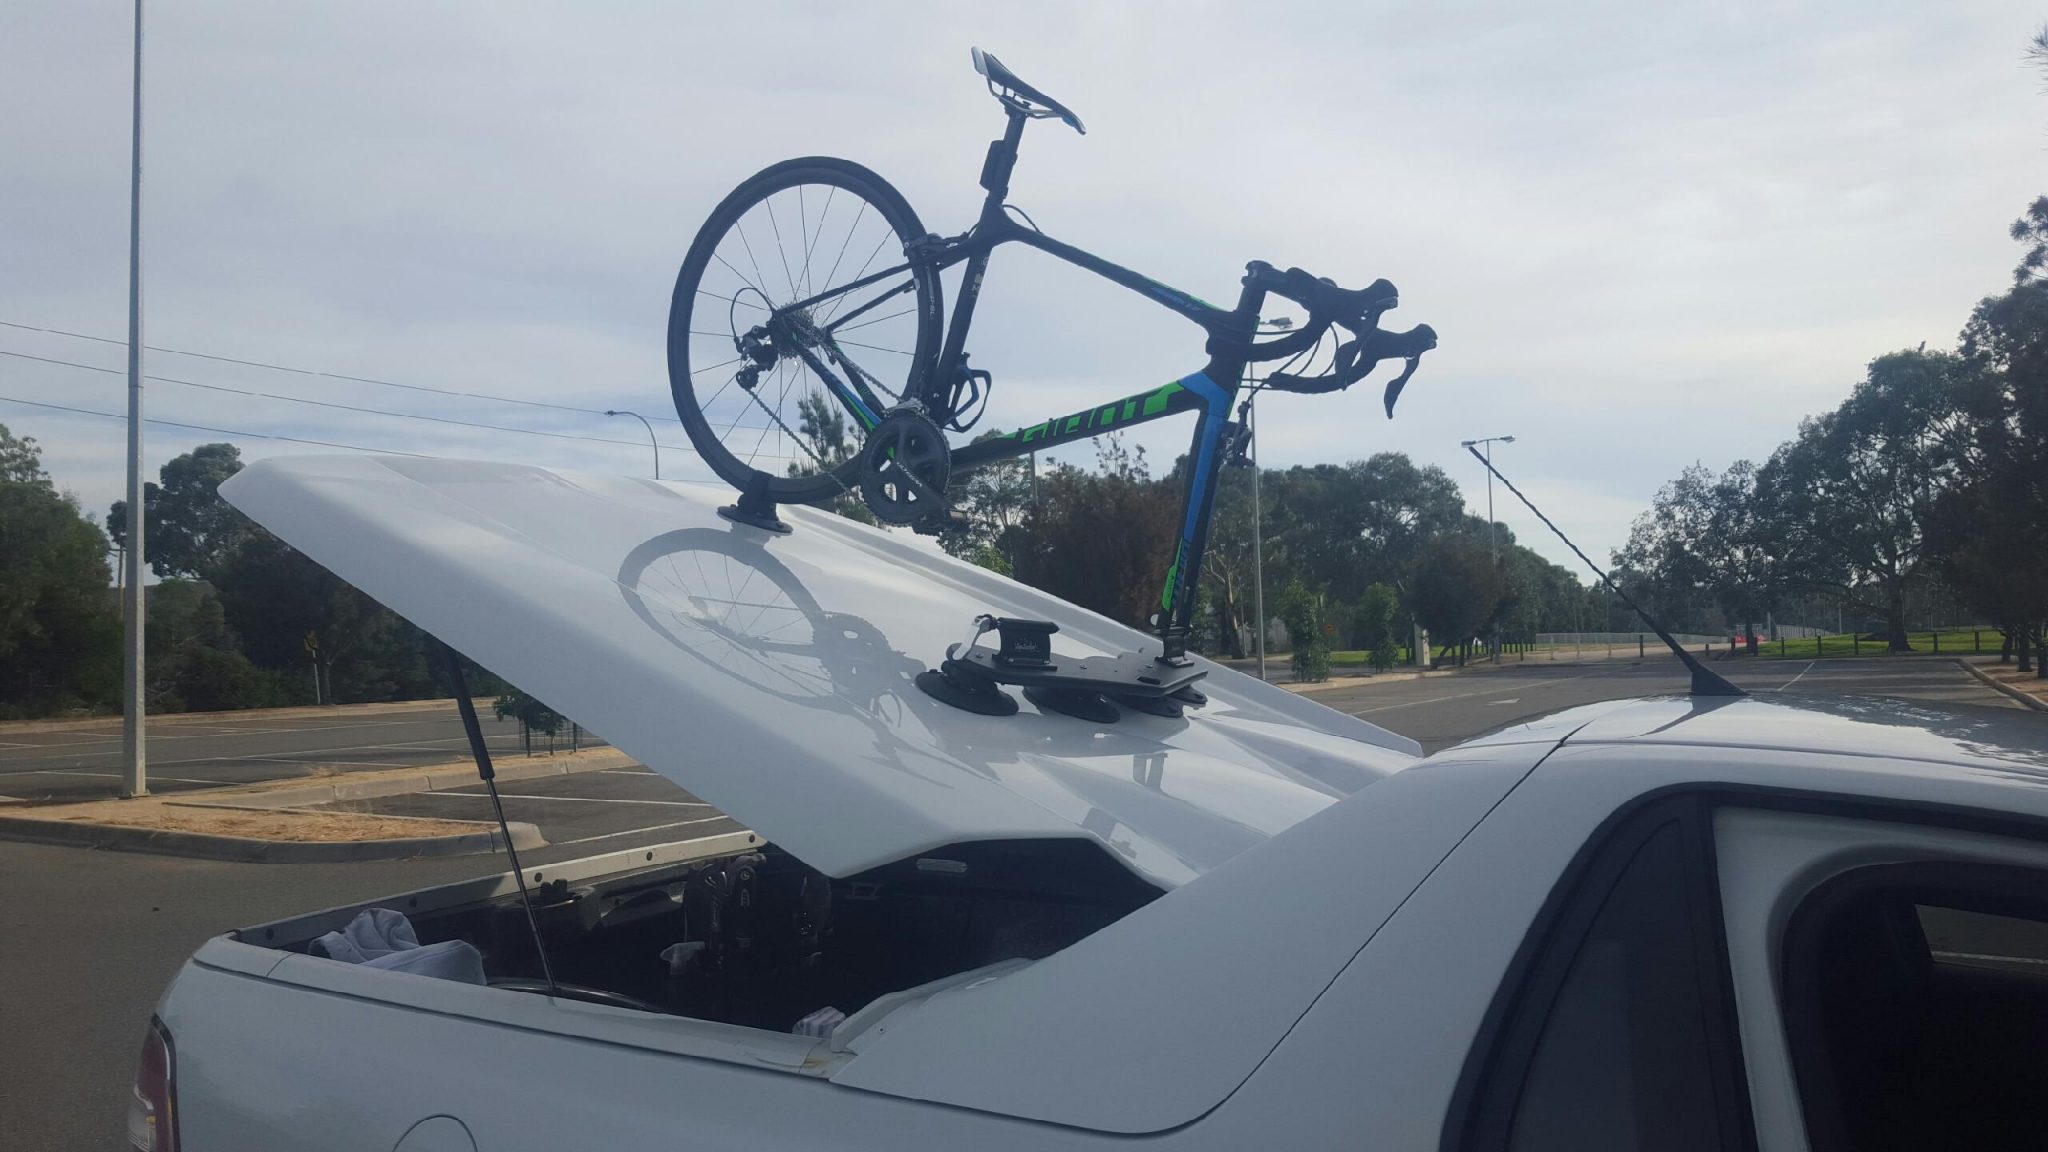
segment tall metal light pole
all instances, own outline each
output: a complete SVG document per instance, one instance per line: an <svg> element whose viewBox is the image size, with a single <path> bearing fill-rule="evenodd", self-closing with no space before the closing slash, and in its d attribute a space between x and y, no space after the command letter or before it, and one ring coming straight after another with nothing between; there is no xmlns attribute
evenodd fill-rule
<svg viewBox="0 0 2048 1152"><path fill-rule="evenodd" d="M1260 475L1256 434L1255 406L1256 392L1246 407L1247 424L1250 428L1249 450L1252 466L1252 515L1254 554L1254 598L1255 602L1257 662L1259 678L1263 681L1267 678L1266 621L1263 606L1263 580Z"/></svg>
<svg viewBox="0 0 2048 1152"><path fill-rule="evenodd" d="M1460 445L1469 448L1483 444L1485 457L1489 466L1487 479L1489 543L1490 559L1498 574L1499 566L1493 499L1493 475L1490 458L1492 444L1496 442L1505 443L1515 443L1515 437L1511 435L1493 437L1462 441ZM1499 658L1498 628L1495 628L1494 656L1497 662Z"/></svg>
<svg viewBox="0 0 2048 1152"><path fill-rule="evenodd" d="M143 422L143 327L141 297L142 112L143 0L135 0L132 136L130 284L128 348L128 438L125 564L123 690L124 698L122 796L135 797L147 795L145 717L144 537Z"/></svg>
<svg viewBox="0 0 2048 1152"><path fill-rule="evenodd" d="M632 411L616 410L606 410L605 415L610 417L629 416L639 420L647 430L654 453L654 478L660 479L659 444L651 425L644 416Z"/></svg>
<svg viewBox="0 0 2048 1152"><path fill-rule="evenodd" d="M1254 605L1258 677L1263 681L1267 678L1267 622L1263 606L1263 576L1260 477L1255 411L1257 376L1248 367L1248 378L1254 387L1246 401L1244 412L1248 435L1248 447L1252 470L1252 517L1254 556ZM1261 321L1259 326L1272 330L1286 330L1292 328L1292 321L1285 316Z"/></svg>

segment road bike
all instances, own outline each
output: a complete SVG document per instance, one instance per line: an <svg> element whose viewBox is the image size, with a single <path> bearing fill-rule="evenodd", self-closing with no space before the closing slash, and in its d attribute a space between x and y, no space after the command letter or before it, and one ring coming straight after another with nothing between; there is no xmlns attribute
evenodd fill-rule
<svg viewBox="0 0 2048 1152"><path fill-rule="evenodd" d="M1219 470L1242 457L1249 436L1240 402L1249 365L1285 360L1255 388L1317 394L1347 388L1387 360L1406 362L1383 393L1387 414L1437 336L1427 324L1400 333L1378 329L1379 318L1398 304L1398 291L1384 278L1352 291L1304 271L1250 262L1236 306L1227 310L1049 236L1006 200L1024 126L1032 119L1056 118L1084 135L1081 118L976 48L973 64L1007 114L1006 130L988 149L979 181L986 195L974 227L947 238L929 233L899 192L871 170L842 159L810 156L773 165L743 183L717 206L696 237L678 275L668 325L668 363L675 405L690 438L710 468L742 493L727 518L782 531L775 504L819 502L854 493L885 523L937 531L960 523L946 496L951 480L975 468L1186 412L1196 414L1184 485L1180 532L1154 618L1166 661L1183 662ZM966 343L990 255L997 246L1025 244L1114 282L1193 322L1205 332L1206 366L1144 391L955 447L946 433L966 434L979 422L995 383L989 372L969 367ZM1259 319L1269 294L1291 301L1308 314L1299 328L1276 334ZM944 317L940 273L965 264L949 323ZM1291 366L1314 367L1333 324L1344 331L1320 374L1292 374Z"/></svg>

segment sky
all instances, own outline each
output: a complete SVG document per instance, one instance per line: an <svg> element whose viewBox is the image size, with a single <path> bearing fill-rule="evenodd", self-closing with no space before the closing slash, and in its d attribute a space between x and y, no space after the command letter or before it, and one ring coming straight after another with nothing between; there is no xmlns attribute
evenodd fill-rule
<svg viewBox="0 0 2048 1152"><path fill-rule="evenodd" d="M233 439L247 457L335 450L275 438L636 474L652 466L644 428L633 420L543 406L641 411L664 441L664 475L704 478L671 408L662 342L675 271L709 209L747 175L790 155L842 155L882 173L941 234L973 222L982 154L1003 121L968 59L978 45L1082 115L1087 136L1043 120L1027 131L1010 198L1050 233L1210 300L1231 301L1246 260L1301 266L1353 288L1385 276L1403 293L1387 328L1430 322L1442 337L1388 422L1374 381L1337 396L1279 396L1260 403L1260 458L1267 467L1352 460L1390 449L1447 469L1483 516L1486 478L1459 440L1512 433L1495 461L1596 559L1605 560L1658 489L1688 464L1758 459L1845 396L1873 357L1906 346L1949 347L1976 299L2001 289L2019 253L2004 229L2044 187L2048 95L2022 52L2044 15L2022 3L1633 4L1629 3L924 4L216 3L150 3L145 34L144 344L278 367L152 351L147 415L236 433L150 425L145 471L203 441ZM17 402L124 413L132 24L126 4L7 0L0 26L0 423L40 441L47 470L95 516L122 493L124 423ZM1202 366L1201 332L1140 298L1025 248L996 253L968 349L996 383L985 427L1013 427L1162 383ZM1497 517L1540 553L1577 568L1567 551L1500 490ZM1161 472L1186 445L1186 426L1160 422L1135 435Z"/></svg>

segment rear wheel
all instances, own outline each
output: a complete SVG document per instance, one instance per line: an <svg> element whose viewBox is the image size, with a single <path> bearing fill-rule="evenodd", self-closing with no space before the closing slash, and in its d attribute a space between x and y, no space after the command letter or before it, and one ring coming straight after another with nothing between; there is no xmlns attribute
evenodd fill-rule
<svg viewBox="0 0 2048 1152"><path fill-rule="evenodd" d="M909 267L857 289L847 286L905 261L904 246L926 234L915 213L896 190L871 171L841 159L806 158L777 164L744 182L716 208L698 234L678 275L669 319L668 362L675 407L695 447L718 476L744 491L761 484L769 498L784 503L814 503L858 488L861 445L871 418L913 394L935 361L942 324L940 280L928 266ZM858 376L878 403L864 414L817 372L821 365L847 390Z"/></svg>

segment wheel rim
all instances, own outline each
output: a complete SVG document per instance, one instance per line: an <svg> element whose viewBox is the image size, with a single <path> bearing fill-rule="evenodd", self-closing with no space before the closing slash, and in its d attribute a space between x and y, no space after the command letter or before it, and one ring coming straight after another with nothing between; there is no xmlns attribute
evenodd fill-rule
<svg viewBox="0 0 2048 1152"><path fill-rule="evenodd" d="M715 216L688 300L684 366L701 426L692 437L716 469L737 484L753 471L766 475L776 490L841 486L825 473L850 474L865 431L863 420L838 398L809 361L816 360L845 381L856 365L883 408L903 397L915 373L922 344L926 289L909 270L846 293L846 286L902 260L903 230L868 193L833 173L803 172Z"/></svg>

